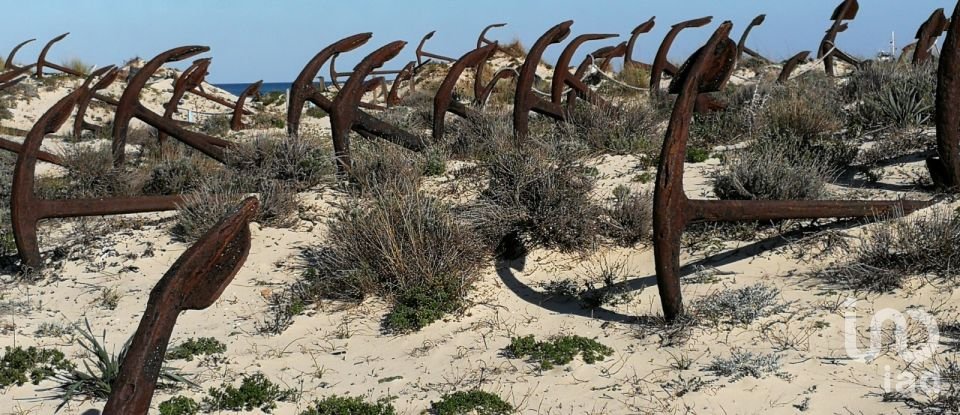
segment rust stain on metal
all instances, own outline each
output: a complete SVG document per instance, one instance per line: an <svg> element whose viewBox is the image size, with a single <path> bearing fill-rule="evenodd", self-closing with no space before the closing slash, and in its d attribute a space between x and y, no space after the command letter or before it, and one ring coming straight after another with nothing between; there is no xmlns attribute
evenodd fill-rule
<svg viewBox="0 0 960 415"><path fill-rule="evenodd" d="M570 73L569 68L574 54L580 45L588 41L608 39L619 36L615 34L584 34L576 37L564 48L555 66L552 80L550 93L551 103L561 108L564 95L564 88L570 87L570 93L574 93L578 97L594 105L604 106L609 107L609 104L604 101L577 77Z"/></svg>
<svg viewBox="0 0 960 415"><path fill-rule="evenodd" d="M80 139L83 131L92 131L96 133L103 131L105 127L86 122L85 119L85 114L91 102L97 95L95 90L85 90L76 103L77 109L74 121L73 135L76 140ZM105 88L111 84L119 77L119 71L111 71L104 74L98 84ZM117 101L113 99L107 99L107 97L100 97L100 101L110 105L116 106ZM93 75L98 75L98 70Z"/></svg>
<svg viewBox="0 0 960 415"><path fill-rule="evenodd" d="M400 104L401 100L399 93L400 88L403 82L408 82L410 92L414 92L416 87L416 83L414 78L415 74L415 63L411 61L401 69L395 78L391 86L385 103L387 107L395 106Z"/></svg>
<svg viewBox="0 0 960 415"><path fill-rule="evenodd" d="M545 32L534 44L530 49L524 62L519 71L514 99L513 118L514 136L519 140L525 139L528 133L529 113L532 110L556 119L563 119L563 107L549 101L545 101L534 95L532 90L536 77L536 70L542 58L544 52L548 46L562 42L570 33L570 28L573 23L572 19L554 26Z"/></svg>
<svg viewBox="0 0 960 415"><path fill-rule="evenodd" d="M957 4L952 16L939 60L938 79L935 100L935 119L937 142L937 157L927 159L926 163L935 184L944 188L953 189L960 187L960 128L960 80L958 73L960 69L960 3Z"/></svg>
<svg viewBox="0 0 960 415"><path fill-rule="evenodd" d="M395 57L407 44L403 41L394 41L376 50L362 59L355 67L351 75L333 100L329 113L336 165L339 174L349 173L351 164L348 133L354 126L359 110L358 106L363 97L364 89L364 79L375 69L380 67L387 61Z"/></svg>
<svg viewBox="0 0 960 415"><path fill-rule="evenodd" d="M708 24L712 21L712 16L708 16L702 18L684 21L673 25L663 40L659 48L651 69L650 88L651 92L657 92L660 88L660 81L662 77L662 73L668 68L669 64L667 60L668 54L673 42L681 31L687 28L692 28L701 27Z"/></svg>
<svg viewBox="0 0 960 415"><path fill-rule="evenodd" d="M736 55L736 44L728 37L733 25L725 21L715 32L705 46L698 50L683 67L670 88L679 93L672 112L661 154L655 186L653 215L655 263L658 287L665 318L672 321L682 314L683 308L680 281L680 253L682 233L687 224L698 222L739 221L859 217L869 217L896 212L908 213L930 205L931 201L821 201L729 200L690 200L684 193L683 174L686 149L693 109L700 94L717 91L728 81Z"/></svg>
<svg viewBox="0 0 960 415"><path fill-rule="evenodd" d="M291 87L287 116L287 131L289 136L297 136L304 106L307 100L330 114L333 108L333 102L323 94L313 82L322 66L336 54L348 52L357 48L368 42L372 35L371 33L362 33L341 39L318 52L303 68ZM417 136L395 126L378 119L357 108L354 123L351 128L363 136L375 136L404 147L414 151L421 151L427 145Z"/></svg>
<svg viewBox="0 0 960 415"><path fill-rule="evenodd" d="M148 413L151 402L173 330L180 313L187 310L203 310L212 305L220 296L242 267L251 249L251 235L249 226L260 206L257 198L251 197L246 199L230 214L205 233L199 240L184 252L151 290L145 311L138 327L132 338L103 411L103 415L144 415Z"/></svg>
<svg viewBox="0 0 960 415"><path fill-rule="evenodd" d="M919 27L916 36L917 41L914 48L914 52L912 62L913 65L920 65L926 62L931 56L931 50L934 46L939 36L949 28L950 22L945 16L943 8L939 8L933 12L929 18Z"/></svg>
<svg viewBox="0 0 960 415"><path fill-rule="evenodd" d="M40 148L45 135L56 132L70 116L77 101L92 82L96 75L90 75L81 87L61 99L41 116L27 135L18 157L14 171L11 204L12 229L19 254L24 266L38 268L42 263L37 237L37 225L40 220L49 218L91 216L173 210L182 200L182 196L157 196L81 199L43 199L36 195L34 190L36 165ZM103 71L115 72L115 68L109 67L98 70L97 75L104 74L104 78L91 88L95 90L104 88L103 81L112 75Z"/></svg>

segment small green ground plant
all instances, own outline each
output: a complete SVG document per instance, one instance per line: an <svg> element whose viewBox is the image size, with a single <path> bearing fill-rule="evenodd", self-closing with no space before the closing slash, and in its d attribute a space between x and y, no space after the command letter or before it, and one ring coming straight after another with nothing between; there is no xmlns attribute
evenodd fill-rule
<svg viewBox="0 0 960 415"><path fill-rule="evenodd" d="M396 411L392 405L387 400L383 399L373 403L367 401L360 397L351 397L331 396L323 399L315 401L308 409L300 413L300 415L395 415Z"/></svg>
<svg viewBox="0 0 960 415"><path fill-rule="evenodd" d="M0 389L13 385L21 386L28 382L37 385L43 380L52 377L59 371L71 370L76 366L68 360L61 351L55 349L37 348L32 346L25 349L19 346L15 347L8 346L0 360Z"/></svg>
<svg viewBox="0 0 960 415"><path fill-rule="evenodd" d="M200 406L196 401L191 398L178 395L160 403L158 409L161 415L197 415L200 411Z"/></svg>
<svg viewBox="0 0 960 415"><path fill-rule="evenodd" d="M201 337L196 339L190 338L182 343L170 349L167 353L166 359L171 360L181 359L191 361L197 356L204 355L211 355L226 352L226 345L215 338L209 337Z"/></svg>
<svg viewBox="0 0 960 415"><path fill-rule="evenodd" d="M495 394L476 389L468 391L459 391L442 396L438 402L431 402L431 414L436 415L507 415L514 412L514 407Z"/></svg>
<svg viewBox="0 0 960 415"><path fill-rule="evenodd" d="M259 372L250 375L244 375L239 386L235 387L231 384L223 384L217 388L209 388L207 397L202 400L201 405L206 412L229 410L236 411L250 411L257 409L268 413L277 407L277 401L288 402L295 400L299 394L296 389L284 389L270 381L263 373Z"/></svg>
<svg viewBox="0 0 960 415"><path fill-rule="evenodd" d="M538 341L533 334L528 336L511 338L511 343L507 346L506 351L509 355L515 358L526 359L531 362L537 364L540 370L549 370L558 365L565 365L573 361L576 356L580 355L585 363L592 364L613 354L613 349L594 340L576 335L568 335L558 336L546 341Z"/></svg>

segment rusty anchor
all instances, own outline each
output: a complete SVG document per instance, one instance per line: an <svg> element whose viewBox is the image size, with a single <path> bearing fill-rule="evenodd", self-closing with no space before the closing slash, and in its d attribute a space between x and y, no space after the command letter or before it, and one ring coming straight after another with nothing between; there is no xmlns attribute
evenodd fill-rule
<svg viewBox="0 0 960 415"><path fill-rule="evenodd" d="M638 65L648 69L652 66L641 62L634 59L635 44L640 35L651 32L655 25L655 15L647 21L637 26L631 33L631 35L626 45L624 55L624 66Z"/></svg>
<svg viewBox="0 0 960 415"><path fill-rule="evenodd" d="M765 14L760 14L751 21L741 36L738 45L737 57L738 61L742 60L743 54L745 53L754 58L768 63L770 60L764 57L755 51L746 46L747 39L753 28L762 24L765 20Z"/></svg>
<svg viewBox="0 0 960 415"><path fill-rule="evenodd" d="M11 69L16 69L19 67L15 66L14 60L15 56L20 49L27 44L32 42L37 39L29 39L16 45L11 51L8 55L4 63L4 70Z"/></svg>
<svg viewBox="0 0 960 415"><path fill-rule="evenodd" d="M236 104L233 108L233 112L231 118L231 129L234 131L239 131L247 128L247 125L242 122L243 109L247 99L252 96L259 96L263 81L259 80L245 88L238 97Z"/></svg>
<svg viewBox="0 0 960 415"><path fill-rule="evenodd" d="M941 187L954 190L960 186L960 129L960 79L957 74L960 63L960 2L958 2L950 21L939 62L937 78L938 78L935 100L935 121L937 141L937 156L926 159L926 163L932 179L934 183Z"/></svg>
<svg viewBox="0 0 960 415"><path fill-rule="evenodd" d="M61 99L43 114L34 125L28 134L20 151L14 171L11 204L12 229L19 254L23 264L28 267L39 268L42 263L37 237L37 226L40 219L123 214L176 209L177 204L182 204L182 196L154 196L81 199L43 199L36 195L34 190L36 165L39 150L45 135L56 132L70 116L79 97L87 90L95 77L104 75L91 90L103 89L105 80L115 76L116 68L105 67L88 77L81 87Z"/></svg>
<svg viewBox="0 0 960 415"><path fill-rule="evenodd" d="M200 239L183 253L152 289L141 321L129 344L103 411L103 415L147 415L173 330L180 313L186 310L203 310L213 305L240 270L248 255L251 247L251 234L249 226L260 206L257 198L251 197L246 199L230 214L205 233Z"/></svg>
<svg viewBox="0 0 960 415"><path fill-rule="evenodd" d="M800 63L805 61L809 55L811 51L802 51L791 57L784 65L777 79L777 83L781 84L785 83L789 80L791 75Z"/></svg>
<svg viewBox="0 0 960 415"><path fill-rule="evenodd" d="M559 104L555 104L551 101L546 101L534 95L532 90L536 75L536 71L545 50L548 46L562 42L570 33L570 28L573 23L571 19L554 26L545 32L533 45L519 71L514 99L513 118L513 124L515 139L522 140L528 136L529 114L531 110L558 120L563 120L563 109Z"/></svg>
<svg viewBox="0 0 960 415"><path fill-rule="evenodd" d="M422 38L415 52L417 67L421 67L426 64L431 63L432 60L436 60L444 62L451 63L455 61L455 59L448 57L424 51L423 49L426 41L432 38L436 31L431 31ZM424 57L428 58L425 61Z"/></svg>
<svg viewBox="0 0 960 415"><path fill-rule="evenodd" d="M933 12L929 18L919 27L915 37L917 41L914 45L914 52L912 62L913 65L917 66L926 62L931 57L931 50L934 46L939 36L949 28L950 22L945 16L943 8L939 8Z"/></svg>
<svg viewBox="0 0 960 415"><path fill-rule="evenodd" d="M441 142L444 134L445 115L448 111L464 118L468 118L475 115L475 111L454 99L454 89L462 74L468 67L477 67L483 64L498 49L498 44L495 42L471 51L465 54L451 65L445 77L439 86L433 102L433 123L432 134L434 142Z"/></svg>
<svg viewBox="0 0 960 415"><path fill-rule="evenodd" d="M26 74L34 67L34 63L26 66L16 68L6 72L0 73L0 91L4 90L18 83L24 79Z"/></svg>
<svg viewBox="0 0 960 415"><path fill-rule="evenodd" d="M698 50L683 66L671 85L672 92L679 93L671 116L661 154L655 186L653 218L655 263L658 287L665 318L671 322L683 313L679 264L682 231L689 224L697 222L715 222L852 217L862 218L898 212L908 213L930 205L931 201L845 201L741 200L691 200L684 194L683 173L686 148L692 113L699 93L718 91L729 79L736 60L736 44L728 37L733 24L725 21L714 33L706 45Z"/></svg>
<svg viewBox="0 0 960 415"><path fill-rule="evenodd" d="M348 134L352 129L359 111L358 107L365 91L364 78L374 70L393 58L405 47L406 41L394 41L376 50L365 57L355 66L353 72L334 99L329 113L336 165L338 174L343 175L349 172L351 166L349 142Z"/></svg>
<svg viewBox="0 0 960 415"><path fill-rule="evenodd" d="M566 95L570 97L576 96L594 105L605 107L611 107L608 103L602 99L595 93L578 77L570 73L569 67L573 56L579 46L588 41L608 39L619 36L615 34L584 34L576 37L564 48L554 68L554 72L552 80L550 93L551 103L557 106L561 106L564 96L564 88L570 89ZM573 105L568 100L567 105Z"/></svg>
<svg viewBox="0 0 960 415"><path fill-rule="evenodd" d="M684 29L701 27L708 24L712 21L712 16L702 17L703 18L689 20L678 23L672 26L670 30L664 38L658 50L653 64L651 68L650 87L651 92L657 92L660 88L660 82L663 72L674 75L678 69L667 61L669 51L678 34Z"/></svg>
<svg viewBox="0 0 960 415"><path fill-rule="evenodd" d="M231 142L204 134L188 130L156 113L150 110L140 103L139 98L140 92L152 75L165 63L179 61L206 52L210 48L203 46L183 46L166 51L153 58L144 65L129 82L118 102L113 127L113 140L112 147L115 167L122 166L125 160L125 145L131 119L136 118L146 123L213 158L222 163L226 162L225 148L232 146Z"/></svg>
<svg viewBox="0 0 960 415"><path fill-rule="evenodd" d="M83 77L85 75L69 68L46 61L46 56L53 45L66 37L70 33L68 32L60 35L50 40L44 47L39 55L36 65L36 77L39 79L43 78L44 74L43 72L44 68L49 68L64 73L78 77Z"/></svg>
<svg viewBox="0 0 960 415"><path fill-rule="evenodd" d="M819 46L817 58L823 60L826 74L831 77L834 76L834 58L839 59L855 67L859 68L860 62L838 48L835 43L837 34L846 30L848 26L844 21L854 19L858 13L859 7L857 0L844 0L834 11L831 17L833 23L826 33Z"/></svg>
<svg viewBox="0 0 960 415"><path fill-rule="evenodd" d="M194 61L191 65L178 76L174 82L171 96L167 103L164 104L164 109L163 118L166 120L172 120L173 114L178 112L179 103L187 91L200 86L203 82L207 73L209 66L212 62L211 58L203 58ZM162 132L158 132L158 141L162 146L165 142L167 135Z"/></svg>
<svg viewBox="0 0 960 415"><path fill-rule="evenodd" d="M304 105L308 100L328 113L332 113L334 103L321 92L312 82L323 65L336 54L349 52L365 44L371 37L372 33L362 33L341 39L318 52L304 67L292 85L290 91L287 119L287 131L289 136L297 136ZM355 115L351 128L362 136L369 138L375 136L414 151L420 151L427 145L420 138L391 124L378 119L370 115L358 108L354 107ZM349 107L338 111L350 111ZM341 105L347 102L341 99Z"/></svg>

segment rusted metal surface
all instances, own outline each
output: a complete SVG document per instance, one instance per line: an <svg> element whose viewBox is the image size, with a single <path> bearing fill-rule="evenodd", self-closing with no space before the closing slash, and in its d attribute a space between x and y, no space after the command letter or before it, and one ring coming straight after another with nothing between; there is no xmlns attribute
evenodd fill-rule
<svg viewBox="0 0 960 415"><path fill-rule="evenodd" d="M940 35L946 31L949 27L950 21L946 18L943 8L939 8L933 12L929 18L919 27L916 36L917 41L914 48L914 52L912 62L913 65L920 65L926 62L930 58L932 49Z"/></svg>
<svg viewBox="0 0 960 415"><path fill-rule="evenodd" d="M199 87L203 83L208 71L209 66L212 62L211 58L203 58L194 61L189 67L180 74L174 82L170 99L164 105L163 119L172 120L173 114L178 112L180 102L187 91ZM165 144L167 134L162 132L158 132L158 140L161 145Z"/></svg>
<svg viewBox="0 0 960 415"><path fill-rule="evenodd" d="M953 12L939 60L938 79L935 100L935 119L937 142L937 157L928 158L926 163L934 183L941 187L956 190L960 185L960 4L959 2Z"/></svg>
<svg viewBox="0 0 960 415"><path fill-rule="evenodd" d="M369 73L380 67L387 61L395 57L407 44L403 41L394 41L376 50L362 59L354 68L353 72L334 99L329 113L335 158L338 173L342 175L349 172L351 165L348 133L353 127L359 111L359 105L364 93L364 80Z"/></svg>
<svg viewBox="0 0 960 415"><path fill-rule="evenodd" d="M439 86L433 102L433 126L432 131L434 142L441 142L445 128L445 115L448 111L465 118L469 117L476 112L466 106L454 100L454 89L462 74L467 68L480 66L498 49L498 44L495 42L473 50L465 54L451 65L444 79Z"/></svg>
<svg viewBox="0 0 960 415"><path fill-rule="evenodd" d="M300 121L305 103L309 101L329 113L333 110L333 102L321 93L320 89L312 83L322 66L336 54L349 52L368 42L372 35L371 33L362 33L341 39L318 52L304 67L292 85L290 91L287 119L287 131L290 136L298 135ZM425 147L425 143L418 137L391 124L382 121L358 109L352 126L353 130L364 136L376 136L414 151L420 151Z"/></svg>
<svg viewBox="0 0 960 415"><path fill-rule="evenodd" d="M431 39L434 35L436 31L431 31L422 38L415 52L417 66L419 67L431 62L431 60L434 60L446 62L452 62L456 59L424 51L423 48L427 40Z"/></svg>
<svg viewBox="0 0 960 415"><path fill-rule="evenodd" d="M17 69L14 60L17 53L21 48L27 44L36 40L37 39L29 39L22 42L15 46L8 55L4 63L4 70L13 69Z"/></svg>
<svg viewBox="0 0 960 415"><path fill-rule="evenodd" d="M20 151L14 171L11 204L12 227L18 251L24 267L37 268L43 265L37 238L37 224L42 219L53 218L106 215L168 210L173 210L182 200L182 196L152 196L112 198L49 200L38 197L34 192L36 163L38 159L38 153L45 135L56 132L71 115L78 99L91 84L96 75L106 75L101 80L108 78L111 74L105 71L114 72L115 68L108 67L87 78L81 87L61 99L38 119L28 134ZM103 88L103 83L99 82L91 88L95 90Z"/></svg>
<svg viewBox="0 0 960 415"><path fill-rule="evenodd" d="M625 56L627 48L627 42L622 42L615 46L611 46L603 47L587 55L575 71L573 75L573 79L583 80L590 68L595 65L596 61L601 61L599 69L603 71L609 71L614 58ZM573 111L576 104L577 92L571 88L567 93L566 102L566 109L568 112ZM635 63L631 65L644 65L641 63Z"/></svg>
<svg viewBox="0 0 960 415"><path fill-rule="evenodd" d="M831 17L833 23L826 33L819 46L817 59L823 59L825 70L828 76L834 76L834 58L840 59L855 66L859 66L859 62L840 50L836 45L836 38L838 34L846 30L848 26L844 21L854 19L858 13L859 7L857 0L844 0L834 11Z"/></svg>
<svg viewBox="0 0 960 415"><path fill-rule="evenodd" d="M658 50L653 64L651 68L650 88L651 92L655 92L660 89L660 81L663 73L669 64L667 60L669 51L678 34L683 30L687 28L692 28L701 27L708 24L712 21L712 16L708 16L702 18L685 21L673 25L663 40Z"/></svg>
<svg viewBox="0 0 960 415"><path fill-rule="evenodd" d="M243 109L247 99L251 96L255 96L259 95L263 82L261 79L245 88L240 95L233 109L233 112L231 120L231 129L234 131L239 131L246 128L246 125L242 122Z"/></svg>
<svg viewBox="0 0 960 415"><path fill-rule="evenodd" d="M46 56L53 45L66 37L70 33L68 32L60 35L50 40L44 47L38 57L36 65L36 76L38 79L42 78L44 74L43 72L45 68L50 68L71 75L79 77L83 77L84 75L69 68L46 61Z"/></svg>
<svg viewBox="0 0 960 415"><path fill-rule="evenodd" d="M544 33L534 44L529 51L525 60L519 71L514 99L513 118L514 136L519 140L525 139L528 133L529 113L532 110L558 120L563 120L563 108L558 104L541 99L533 94L532 88L536 78L536 70L542 58L544 52L548 46L562 42L570 33L570 28L573 23L572 19L554 26Z"/></svg>
<svg viewBox="0 0 960 415"><path fill-rule="evenodd" d="M118 102L116 113L114 119L113 139L112 148L115 167L122 166L125 160L125 146L131 118L136 118L148 124L188 145L221 162L226 162L225 150L231 143L216 137L188 130L143 106L139 101L140 92L152 75L165 63L179 61L206 52L210 48L203 46L184 46L165 51L147 62L128 83L127 87Z"/></svg>
<svg viewBox="0 0 960 415"><path fill-rule="evenodd" d="M802 51L791 57L784 65L777 79L777 83L782 84L789 81L791 75L798 65L803 62L809 57L810 51Z"/></svg>
<svg viewBox="0 0 960 415"><path fill-rule="evenodd" d="M251 197L246 199L230 214L205 233L199 240L184 252L151 290L143 316L127 350L103 411L103 415L144 415L148 413L173 330L180 313L187 310L202 310L211 306L220 296L242 267L251 249L251 236L249 225L257 213L260 204L256 198Z"/></svg>
<svg viewBox="0 0 960 415"><path fill-rule="evenodd" d="M640 35L650 32L655 27L655 15L647 21L637 26L631 33L631 35L626 45L626 48L624 56L624 66L635 65L639 65L648 68L651 66L634 59L634 53L636 41Z"/></svg>
<svg viewBox="0 0 960 415"><path fill-rule="evenodd" d="M750 56L768 63L769 60L746 46L747 39L753 28L762 24L765 20L765 14L760 14L752 20L744 31L738 43L737 52L737 56L738 60L742 60L744 52Z"/></svg>
<svg viewBox="0 0 960 415"><path fill-rule="evenodd" d="M653 217L655 263L658 287L665 318L671 322L683 313L680 280L680 249L683 230L690 223L720 221L744 221L823 218L870 217L897 212L907 213L930 205L930 201L810 201L744 200L740 201L720 200L689 200L684 192L683 175L687 143L693 110L699 94L720 90L729 78L736 59L736 44L728 37L733 25L725 21L714 33L708 42L685 63L671 85L671 90L678 93L664 141L655 184Z"/></svg>

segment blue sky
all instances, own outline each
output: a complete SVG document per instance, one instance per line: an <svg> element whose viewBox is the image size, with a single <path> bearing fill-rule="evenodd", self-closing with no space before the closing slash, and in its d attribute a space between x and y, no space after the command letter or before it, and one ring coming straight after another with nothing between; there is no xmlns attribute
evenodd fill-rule
<svg viewBox="0 0 960 415"><path fill-rule="evenodd" d="M474 7L472 2L448 0L342 0L338 2L319 0L260 1L254 0L46 0L19 3L4 13L5 21L0 27L0 55L5 56L14 45L29 38L39 39L19 52L18 61L34 60L47 39L68 30L72 34L52 48L48 58L55 63L75 57L100 66L123 61L134 56L148 57L172 47L191 44L210 45L213 59L208 80L215 83L248 82L262 79L268 82L292 81L305 62L327 44L354 33L372 31L375 37L363 48L341 58L342 67L347 70L366 53L394 39L410 42L404 52L386 67L398 68L414 57L413 52L422 35L431 30L438 30L426 50L456 58L475 46L477 34L486 24L504 22L509 26L491 32L491 37L505 42L517 38L529 47L543 31L562 20L573 19L572 35L587 33L619 33L623 39L637 25L656 15L657 24L651 33L641 36L635 54L649 63L665 33L678 21L710 15L715 19L709 27L684 30L674 45L670 60L682 61L705 40L720 21L733 20L735 40L745 26L756 14L767 13L767 21L751 33L750 47L772 58L782 59L802 50L815 50L827 26L829 15L840 0L787 1L783 0L614 0L604 1L576 0L482 0L483 7ZM838 39L838 44L853 55L872 56L880 49L888 47L891 32L896 32L898 47L911 41L918 26L937 8L945 8L949 16L956 2L941 0L862 0L859 16ZM585 52L620 40L591 42L580 48ZM554 46L545 54L547 60L555 60L562 46Z"/></svg>

